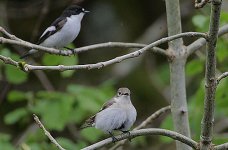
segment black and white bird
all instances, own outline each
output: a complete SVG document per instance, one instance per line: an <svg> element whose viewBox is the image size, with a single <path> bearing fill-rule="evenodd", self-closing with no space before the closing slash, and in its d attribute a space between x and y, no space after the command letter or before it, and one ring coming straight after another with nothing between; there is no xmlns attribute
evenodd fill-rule
<svg viewBox="0 0 228 150"><path fill-rule="evenodd" d="M104 104L100 111L96 114L85 121L85 122L81 127L81 128L94 127L103 131L110 134L114 143L117 139L113 136L112 130L118 130L124 132L122 133L128 132L131 127L134 123L136 119L137 113L135 108L131 102L130 95L130 90L127 88L119 88L116 95L110 100Z"/></svg>
<svg viewBox="0 0 228 150"><path fill-rule="evenodd" d="M78 35L80 31L81 25L81 21L84 15L89 12L90 11L88 11L81 7L76 5L71 5L64 10L60 17L55 20L43 33L36 44L39 45L47 47L60 48L62 48L66 46L74 40ZM32 49L28 51L29 52L20 57L22 59L31 55L38 52L37 50L33 49Z"/></svg>

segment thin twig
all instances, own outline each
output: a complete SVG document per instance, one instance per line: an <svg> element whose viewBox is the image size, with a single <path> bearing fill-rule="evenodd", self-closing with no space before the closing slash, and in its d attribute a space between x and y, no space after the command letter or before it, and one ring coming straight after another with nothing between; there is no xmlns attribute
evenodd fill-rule
<svg viewBox="0 0 228 150"><path fill-rule="evenodd" d="M221 0L213 0L212 2L210 20L210 25L208 35L207 47L206 52L206 61L205 82L205 92L204 105L204 109L203 118L201 122L201 134L200 145L200 149L205 150L211 149L210 148L212 144L213 130L214 115L215 95L216 87L217 83L215 75L216 69L216 47L218 35L221 6Z"/></svg>
<svg viewBox="0 0 228 150"><path fill-rule="evenodd" d="M0 37L0 43L12 44L21 46L26 47L32 49L40 50L48 53L61 55L65 56L69 56L75 54L75 53L79 53L94 49L103 48L111 48L115 47L124 48L142 48L146 46L145 44L133 43L112 42L111 42L96 44L92 45L74 49L73 53L72 50L60 50L52 48L49 48L34 44L31 43L20 39L16 37L16 36L9 33L0 26L0 32L1 32L9 37L11 37L11 39L7 39L3 37ZM181 34L184 34L177 38L184 37L202 37L206 39L207 37L208 36L204 33L194 32L188 32L184 33ZM161 49L156 49L156 52L162 54L162 55L166 55L166 51Z"/></svg>
<svg viewBox="0 0 228 150"><path fill-rule="evenodd" d="M164 107L158 110L151 115L139 125L133 129L133 131L138 130L144 128L154 120L171 109L171 107L169 106L165 106L167 107ZM126 143L127 140L125 140L127 139L123 140L119 142L111 148L110 149L110 150L114 150Z"/></svg>
<svg viewBox="0 0 228 150"><path fill-rule="evenodd" d="M214 150L227 150L228 148L228 143L223 143L225 144L218 145L214 147Z"/></svg>
<svg viewBox="0 0 228 150"><path fill-rule="evenodd" d="M195 8L201 8L205 6L209 1L210 0L195 0Z"/></svg>
<svg viewBox="0 0 228 150"><path fill-rule="evenodd" d="M17 67L18 66L18 62L13 60L12 58L11 60L11 58L0 55L0 60L2 60L5 64L9 64Z"/></svg>
<svg viewBox="0 0 228 150"><path fill-rule="evenodd" d="M218 78L217 76L217 86L219 84L221 80L227 77L228 77L228 72L226 72L222 73Z"/></svg>
<svg viewBox="0 0 228 150"><path fill-rule="evenodd" d="M13 40L20 41L22 40L16 37L16 36L9 33L2 27L0 25L0 32L5 35L9 38Z"/></svg>
<svg viewBox="0 0 228 150"><path fill-rule="evenodd" d="M188 56L194 53L206 44L206 40L202 38L199 39L195 41L189 45L187 47L187 54ZM223 35L228 33L228 24L225 25L219 28L218 36L223 36Z"/></svg>
<svg viewBox="0 0 228 150"><path fill-rule="evenodd" d="M137 137L137 136L148 135L157 135L166 136L171 138L175 140L177 140L188 145L193 148L196 149L198 148L198 146L197 142L196 142L190 138L187 137L179 133L172 131L164 129L152 128L146 128L148 129L143 129L132 131L131 130L129 135L129 133L123 134L114 137L118 140L116 141L118 141L129 138L131 139ZM99 142L84 148L81 150L93 150L104 146L110 143L112 143L112 138L108 138Z"/></svg>
<svg viewBox="0 0 228 150"><path fill-rule="evenodd" d="M50 140L54 145L56 145L57 148L61 150L65 150L65 149L61 147L58 143L51 135L45 128L44 126L39 119L34 113L33 116L35 121L38 125L44 132L45 134Z"/></svg>
<svg viewBox="0 0 228 150"><path fill-rule="evenodd" d="M78 48L74 49L74 51L70 50L61 50L53 48L44 47L39 45L33 44L31 43L18 38L18 37L7 32L4 28L0 26L0 32L10 38L11 39L7 39L3 37L0 37L0 43L3 43L17 45L22 46L27 48L40 50L51 54L56 54L64 56L68 56L73 55L76 53L79 53L100 48L142 48L146 46L146 44L134 43L113 42L109 42L96 44ZM166 55L166 51L160 48L153 47L155 48L152 48L156 50L154 51L163 55Z"/></svg>
<svg viewBox="0 0 228 150"><path fill-rule="evenodd" d="M78 65L66 66L62 65L54 66L35 66L27 64L25 64L23 70L27 71L36 70L56 70L63 71L67 70L86 69L99 69L103 67L108 66L112 64L121 62L127 59L128 59L140 56L141 54L154 47L167 42L183 37L202 37L206 38L206 34L205 33L191 32L185 32L187 33L182 33L167 37L163 38L152 43L134 52L129 53L104 62L99 62L94 64ZM32 44L31 44L27 42L25 45L30 44L28 45L33 45L37 47L41 47L40 46ZM50 49L52 48L48 48L42 47L45 49ZM0 41L1 43L1 38L3 37L0 37ZM12 41L14 42L18 42L18 41ZM20 43L25 43L23 42L19 42ZM34 47L33 47L33 48L37 49ZM8 40L10 39L5 39ZM51 49L54 50L56 49Z"/></svg>

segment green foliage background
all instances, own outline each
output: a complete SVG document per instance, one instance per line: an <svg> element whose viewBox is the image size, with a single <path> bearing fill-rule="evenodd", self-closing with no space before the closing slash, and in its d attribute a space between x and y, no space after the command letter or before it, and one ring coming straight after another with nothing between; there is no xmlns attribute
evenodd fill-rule
<svg viewBox="0 0 228 150"><path fill-rule="evenodd" d="M131 88L133 102L138 111L137 124L156 110L161 107L168 104L151 82L158 85L162 92L169 83L169 70L167 61L159 56L153 57L148 54L143 62L127 77L117 79L109 73L110 69L106 68L96 71L67 71L63 72L51 71L44 71L55 87L55 90L51 91L46 90L37 80L33 73L26 73L12 66L0 63L0 78L1 82L4 87L9 86L5 98L0 101L0 150L13 150L17 149L28 150L53 150L57 148L49 141L42 131L37 127L33 120L32 115L34 113L38 115L45 126L63 147L69 150L79 149L106 137L102 132L93 128L89 128L84 130L79 130L80 126L86 118L98 111L103 103L115 95L116 89L121 86L127 86ZM200 126L203 110L204 91L205 47L189 58L186 67L186 76L190 123L193 138L198 141L200 137ZM121 51L116 51L112 53L106 51L89 54L85 56L74 56L68 57L46 54L38 61L44 65L57 65L62 64L69 65L78 64L86 58L87 61L91 61L96 58L100 59L109 58L110 56L124 53ZM219 84L216 95L216 100L215 123L221 122L227 118L228 114L228 95L225 90L228 89L228 80L226 79ZM150 148L162 149L162 145L174 145L174 141L163 137L159 138L154 137L151 143L151 137L140 137L133 140L129 149ZM218 74L228 70L228 38L225 36L218 40L217 51ZM206 11L195 14L191 17L191 21L186 22L187 26L191 26L190 30L204 32L208 31L209 17L203 14L209 14L206 7ZM0 54L14 59L20 61L19 54L14 51L14 48L8 45L1 45L0 50ZM170 116L166 117L148 127L161 127L173 130L172 122ZM214 143L220 143L227 142L227 136L228 128L215 133ZM137 24L131 25L133 32L128 31L129 37L124 40L133 38L138 31L132 27L144 29L146 25ZM221 26L228 23L228 12L222 12L221 19ZM140 11L136 4L130 10ZM74 43L67 47L75 48ZM215 124L215 130L220 127ZM139 22L142 17L134 22ZM153 68L152 71L147 68ZM134 15L130 14L130 18ZM109 53L105 55L102 53ZM150 65L148 66L148 60Z"/></svg>

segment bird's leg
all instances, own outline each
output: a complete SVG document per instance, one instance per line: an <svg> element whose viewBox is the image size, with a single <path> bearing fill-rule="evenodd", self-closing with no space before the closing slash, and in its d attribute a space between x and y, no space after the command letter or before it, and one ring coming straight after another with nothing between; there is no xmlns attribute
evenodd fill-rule
<svg viewBox="0 0 228 150"><path fill-rule="evenodd" d="M130 131L128 130L126 131L120 131L124 134L128 134L129 137L130 135ZM131 143L131 138L129 138L128 139Z"/></svg>
<svg viewBox="0 0 228 150"><path fill-rule="evenodd" d="M67 47L63 47L67 49L67 50L71 50L72 53L75 57L76 54L74 50L74 49Z"/></svg>
<svg viewBox="0 0 228 150"><path fill-rule="evenodd" d="M112 138L112 142L114 143L119 140L116 138L115 137L112 133L113 132L109 132L109 134L110 134Z"/></svg>

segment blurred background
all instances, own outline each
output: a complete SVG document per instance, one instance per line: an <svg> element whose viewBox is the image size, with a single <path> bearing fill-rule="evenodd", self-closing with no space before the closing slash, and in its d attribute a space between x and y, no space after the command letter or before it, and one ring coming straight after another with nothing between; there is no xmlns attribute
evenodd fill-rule
<svg viewBox="0 0 228 150"><path fill-rule="evenodd" d="M109 136L94 128L79 130L80 126L86 118L98 111L103 103L115 95L116 91L119 87L128 87L131 91L132 101L138 112L137 119L134 128L159 108L169 105L170 98L169 81L169 64L165 57L148 52L140 57L129 60L100 69L57 72L59 71L36 71L25 73L14 67L0 63L0 150L12 150L16 149L27 150L52 150L56 149L34 122L32 115L34 113L38 115L45 126L63 147L70 150L82 148ZM24 40L35 43L43 32L61 13L70 4L75 3L90 11L83 19L80 33L76 40L68 46L75 48L93 44L112 41L125 42L150 43L162 37L167 36L165 1L133 0L96 0L90 1L84 0L0 0L0 25L9 32ZM202 117L204 93L203 87L205 55L205 46L189 58L186 67L186 80L190 122L192 136L195 140L199 140L200 130L200 122ZM63 64L68 65L94 63L107 60L137 49L104 48L85 52L75 56L67 57L46 54L37 58L31 58L27 61L32 64L51 65ZM215 124L214 133L215 131L214 143L218 144L228 140L228 92L228 79L224 79L220 84L217 90L216 99ZM193 31L208 32L210 5L198 10L194 9L193 0L181 0L182 32ZM123 149L146 149L160 150L168 148L175 149L175 142L167 138L156 136L138 137L127 143ZM228 36L226 35L218 40L217 59L218 73L228 71ZM5 44L0 46L0 54L18 60L20 56L28 50L19 46ZM152 123L147 127L160 127L173 130L170 114L166 113ZM221 26L228 23L228 1L223 1L223 8L221 18ZM194 39L183 39L186 45L190 44ZM167 49L167 44L163 44L162 48ZM110 145L103 149L109 149Z"/></svg>

